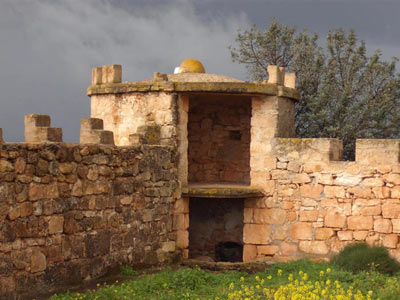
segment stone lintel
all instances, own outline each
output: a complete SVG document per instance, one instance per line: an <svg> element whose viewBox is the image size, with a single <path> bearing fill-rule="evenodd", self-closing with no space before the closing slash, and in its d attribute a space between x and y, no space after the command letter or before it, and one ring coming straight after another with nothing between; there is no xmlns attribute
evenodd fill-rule
<svg viewBox="0 0 400 300"><path fill-rule="evenodd" d="M182 188L182 195L185 197L210 198L248 198L263 197L264 195L263 190L256 187L252 187L244 185L240 185L232 184L233 185L225 184L189 184Z"/></svg>
<svg viewBox="0 0 400 300"><path fill-rule="evenodd" d="M195 93L219 93L249 95L274 95L289 98L295 100L299 100L299 94L297 90L292 88L276 85L278 84L264 83L234 82L181 82L157 81L152 83L144 82L136 82L114 83L93 85L87 88L87 96L106 94L117 94L133 92L157 92L161 91L168 92Z"/></svg>

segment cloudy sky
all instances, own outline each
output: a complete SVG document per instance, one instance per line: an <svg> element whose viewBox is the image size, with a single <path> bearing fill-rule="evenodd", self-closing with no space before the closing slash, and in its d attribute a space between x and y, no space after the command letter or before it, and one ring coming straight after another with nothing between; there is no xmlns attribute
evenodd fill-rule
<svg viewBox="0 0 400 300"><path fill-rule="evenodd" d="M370 51L381 48L385 58L400 56L400 1L368 0L327 1L321 0L129 0L0 0L0 127L6 141L23 141L24 115L31 113L45 113L52 117L52 126L63 127L64 141L77 141L79 136L79 123L81 118L90 117L89 99L86 95L86 88L90 83L91 67L110 64L123 64L123 81L135 81L151 77L154 71L169 73L187 57L196 57L204 63L207 72L223 74L247 80L247 74L242 66L232 63L227 47L234 44L237 30L255 24L260 28L267 28L271 17L278 19L281 23L316 31L323 37L329 29L340 28L348 29L354 28L360 39L365 40Z"/></svg>

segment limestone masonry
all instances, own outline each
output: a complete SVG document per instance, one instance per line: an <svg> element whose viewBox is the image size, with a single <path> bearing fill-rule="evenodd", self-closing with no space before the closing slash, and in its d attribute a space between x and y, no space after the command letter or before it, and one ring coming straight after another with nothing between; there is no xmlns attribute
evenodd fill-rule
<svg viewBox="0 0 400 300"><path fill-rule="evenodd" d="M30 298L41 291L74 284L101 276L123 264L139 267L173 263L187 258L214 261L242 261L263 260L284 261L307 257L314 259L327 259L349 243L360 241L387 247L395 258L400 260L400 140L357 140L355 161L342 161L342 143L335 139L295 139L294 120L294 107L299 95L295 88L295 76L275 66L268 66L269 82L244 82L225 76L205 73L202 64L194 59L182 64L179 74L154 73L153 78L139 82L122 82L122 67L116 64L92 69L92 84L88 89L91 105L91 118L81 119L80 144L62 142L62 129L51 127L50 116L33 114L25 116L25 143L7 143L0 132L0 299Z"/></svg>

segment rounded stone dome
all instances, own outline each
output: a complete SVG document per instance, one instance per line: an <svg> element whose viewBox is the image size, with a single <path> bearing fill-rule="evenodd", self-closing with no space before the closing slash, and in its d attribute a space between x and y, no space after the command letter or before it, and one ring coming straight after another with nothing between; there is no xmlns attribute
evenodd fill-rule
<svg viewBox="0 0 400 300"><path fill-rule="evenodd" d="M184 60L180 65L178 73L205 73L205 69L202 63L198 60L193 58L189 58L189 59Z"/></svg>

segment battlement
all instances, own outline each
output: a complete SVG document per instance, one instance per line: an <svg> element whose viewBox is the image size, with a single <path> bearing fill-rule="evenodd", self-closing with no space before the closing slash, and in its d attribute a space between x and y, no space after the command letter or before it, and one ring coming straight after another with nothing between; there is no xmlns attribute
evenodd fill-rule
<svg viewBox="0 0 400 300"><path fill-rule="evenodd" d="M277 155L283 159L283 160L294 152L298 152L299 154L298 159L302 161L323 161L327 162L332 161L342 161L343 146L341 141L337 139L317 138L302 138L280 138L274 140L272 143L272 148ZM356 155L355 162L362 165L367 165L374 166L381 165L400 164L400 140L396 139L357 139L355 151Z"/></svg>
<svg viewBox="0 0 400 300"><path fill-rule="evenodd" d="M92 69L92 85L98 85L112 83L121 83L122 79L122 69L121 65L113 64L115 65L109 65L100 67L96 67Z"/></svg>
<svg viewBox="0 0 400 300"><path fill-rule="evenodd" d="M35 143L58 142L62 142L62 128L56 128L50 127L51 119L50 121L50 116L41 114L30 114L25 116L25 141L28 143Z"/></svg>
<svg viewBox="0 0 400 300"><path fill-rule="evenodd" d="M80 143L63 143L62 129L51 127L51 116L40 114L25 115L25 143L5 143L0 129L0 220L8 234L0 235L0 256L10 271L0 280L8 280L8 286L0 285L0 298L14 291L32 293L24 284L28 280L39 286L48 285L47 275L57 271L59 283L77 277L78 281L99 276L119 263L160 264L205 254L219 261L218 248L227 241L237 243L239 251L236 258L244 261L270 259L281 261L306 257L325 259L338 252L348 243L359 241L385 246L400 262L400 140L364 139L356 140L356 161L342 161L343 145L340 140L328 138L295 138L295 102L299 97L295 73L285 73L284 67L268 66L269 80L262 82L245 82L226 76L205 73L202 64L196 61L194 71L189 67L181 69L187 73L172 74L154 73L152 78L138 82L122 82L122 67L116 64L92 69L92 85L88 88L91 104L90 118L81 119Z"/></svg>
<svg viewBox="0 0 400 300"><path fill-rule="evenodd" d="M387 165L400 163L400 140L396 139L358 139L356 142L356 161L364 165L370 165L387 164Z"/></svg>
<svg viewBox="0 0 400 300"><path fill-rule="evenodd" d="M49 115L43 114L30 114L25 116L25 143L62 143L62 129L50 127L51 123L51 119ZM97 144L114 145L114 133L108 130L104 130L103 120L98 118L86 118L81 119L80 140L80 144ZM130 144L135 146L143 144L152 145L161 145L161 127L153 122L138 127L137 132L130 135ZM3 139L3 132L1 127L0 129L0 143L6 143Z"/></svg>
<svg viewBox="0 0 400 300"><path fill-rule="evenodd" d="M96 118L87 118L85 119L81 119L80 142L81 143L87 143L106 144L110 144L114 145L114 140L113 131L103 130L103 120Z"/></svg>
<svg viewBox="0 0 400 300"><path fill-rule="evenodd" d="M122 82L122 69L121 65L110 65L106 66L96 67L92 69L92 84L87 90L88 96L129 93L137 92L138 93L162 92L191 93L220 93L258 95L274 95L289 98L295 100L299 100L299 94L295 87L296 78L294 73L285 73L284 67L268 66L269 80L261 82L246 82L222 75L202 73L193 73L167 74L155 72L153 78L137 82Z"/></svg>

